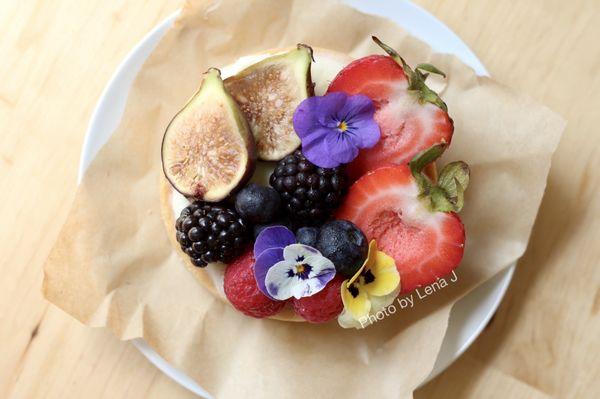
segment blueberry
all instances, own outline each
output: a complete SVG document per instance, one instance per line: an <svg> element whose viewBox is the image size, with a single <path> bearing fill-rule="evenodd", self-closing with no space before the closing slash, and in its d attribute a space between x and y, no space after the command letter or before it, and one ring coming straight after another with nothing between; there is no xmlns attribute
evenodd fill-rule
<svg viewBox="0 0 600 399"><path fill-rule="evenodd" d="M337 271L347 277L351 277L363 264L368 252L368 245L366 237L360 229L351 222L344 220L337 220L326 223L322 226L318 234L316 247L322 254L333 262Z"/></svg>
<svg viewBox="0 0 600 399"><path fill-rule="evenodd" d="M249 222L255 224L264 224L272 222L279 212L281 200L276 190L270 187L259 186L255 184L249 184L238 193L235 202L235 207L240 216Z"/></svg>
<svg viewBox="0 0 600 399"><path fill-rule="evenodd" d="M301 244L307 245L312 247L316 247L317 242L317 238L319 231L319 229L315 227L302 227L296 231L296 240Z"/></svg>

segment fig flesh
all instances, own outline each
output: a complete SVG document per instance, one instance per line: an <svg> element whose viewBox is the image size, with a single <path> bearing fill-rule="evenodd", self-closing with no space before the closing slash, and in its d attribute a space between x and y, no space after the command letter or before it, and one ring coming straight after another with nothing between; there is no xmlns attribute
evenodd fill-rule
<svg viewBox="0 0 600 399"><path fill-rule="evenodd" d="M246 182L254 171L255 151L254 142L249 126L236 102L226 91L218 69L211 68L205 73L200 88L182 109L177 113L168 126L163 138L161 155L164 174L174 188L185 196L211 202L220 201Z"/></svg>
<svg viewBox="0 0 600 399"><path fill-rule="evenodd" d="M256 144L257 152L260 159L268 161L277 161L294 151L301 143L293 128L292 119L295 110L301 101L313 94L313 84L311 78L312 49L305 45L299 44L296 49L270 57L248 67L237 74L224 80L227 89L238 103L250 125Z"/></svg>

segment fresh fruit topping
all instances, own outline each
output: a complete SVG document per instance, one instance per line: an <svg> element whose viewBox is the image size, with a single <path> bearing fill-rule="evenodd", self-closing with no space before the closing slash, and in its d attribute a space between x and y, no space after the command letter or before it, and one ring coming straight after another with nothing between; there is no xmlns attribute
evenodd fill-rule
<svg viewBox="0 0 600 399"><path fill-rule="evenodd" d="M205 74L200 88L187 104L172 120L167 128L163 138L161 155L164 174L174 188L185 196L215 203L225 198L235 189L243 184L253 173L255 156L254 141L247 122L233 98L226 92L218 69L209 69Z"/></svg>
<svg viewBox="0 0 600 399"><path fill-rule="evenodd" d="M337 276L327 284L323 290L316 294L309 297L305 297L300 299L293 299L292 303L295 313L303 318L307 321L313 323L323 323L333 319L339 315L343 309L343 305L341 297L341 285L343 281L343 277Z"/></svg>
<svg viewBox="0 0 600 399"><path fill-rule="evenodd" d="M275 220L279 212L280 206L280 198L278 193L273 188L269 187L259 186L255 184L249 184L237 194L235 202L235 207L238 213L246 220L254 224L262 224L269 223Z"/></svg>
<svg viewBox="0 0 600 399"><path fill-rule="evenodd" d="M396 267L394 259L383 252L378 250L376 241L372 240L369 245L368 255L366 261L350 280L345 280L341 286L341 297L343 302L344 310L337 320L343 328L363 328L373 322L373 317L380 311L391 304L395 299L400 291L400 275Z"/></svg>
<svg viewBox="0 0 600 399"><path fill-rule="evenodd" d="M337 271L347 277L351 277L363 264L367 256L368 250L367 239L361 230L353 223L347 220L334 220L323 225L320 230L318 235L316 248L326 257L332 261Z"/></svg>
<svg viewBox="0 0 600 399"><path fill-rule="evenodd" d="M320 167L333 168L350 162L356 158L360 149L371 148L379 141L380 135L379 127L373 118L375 107L370 98L362 94L350 96L340 92L307 98L298 106L293 119L294 127L302 143L302 151L308 160Z"/></svg>
<svg viewBox="0 0 600 399"><path fill-rule="evenodd" d="M294 111L300 102L313 94L313 86L310 74L310 70L312 58L312 49L305 45L300 44L294 50L267 58L245 69L236 75L225 80L225 86L239 104L249 123L255 139L259 158L265 160L279 160L296 149L300 144L300 140L293 129L292 120Z"/></svg>
<svg viewBox="0 0 600 399"><path fill-rule="evenodd" d="M218 262L228 263L242 251L249 238L249 232L244 221L235 210L226 206L196 201L183 209L179 217L176 221L176 228L177 240L180 244L183 251L188 255L195 266L203 267L212 262Z"/></svg>
<svg viewBox="0 0 600 399"><path fill-rule="evenodd" d="M288 213L294 223L299 226L312 225L318 225L327 219L335 207L339 204L347 186L347 181L344 167L330 168L321 168L308 161L299 149L279 162L270 178L270 185L278 191L282 200L284 210Z"/></svg>
<svg viewBox="0 0 600 399"><path fill-rule="evenodd" d="M349 94L364 94L374 101L376 108L374 117L380 128L381 138L373 148L361 151L357 158L348 165L348 172L351 179L356 179L369 171L385 165L397 165L406 163L417 153L439 143L450 143L454 129L452 120L448 115L445 105L438 95L426 86L425 81L429 73L443 74L438 69L428 64L420 64L413 71L395 51L374 38L391 56L373 55L356 60L340 71L329 87L327 93L342 92Z"/></svg>
<svg viewBox="0 0 600 399"><path fill-rule="evenodd" d="M313 247L316 247L318 234L319 234L319 228L315 227L302 227L296 231L296 238L297 242L306 245Z"/></svg>
<svg viewBox="0 0 600 399"><path fill-rule="evenodd" d="M422 173L424 167L438 157L444 151L445 145L438 145L417 155L408 165L389 166L377 169L363 176L352 185L344 202L336 213L337 218L350 220L362 229L369 240L375 239L382 251L394 258L402 280L402 292L407 293L421 286L429 284L449 273L458 266L463 256L465 237L464 227L455 211L459 211L463 203L463 195L469 180L469 170L467 165L461 162L451 163L440 172L439 181L437 185Z"/></svg>
<svg viewBox="0 0 600 399"><path fill-rule="evenodd" d="M285 300L292 297L299 298L313 295L322 290L328 282L334 278L336 272L333 263L314 248L296 243L294 233L282 226L275 226L263 230L258 236L254 246L254 254L256 258L255 272L254 272L257 285L262 292L271 298L279 300Z"/></svg>
<svg viewBox="0 0 600 399"><path fill-rule="evenodd" d="M286 302L273 300L264 295L258 288L255 281L253 269L255 262L252 249L248 248L244 253L227 266L224 276L224 291L227 298L236 309L245 314L257 318L262 318L272 316L282 310Z"/></svg>

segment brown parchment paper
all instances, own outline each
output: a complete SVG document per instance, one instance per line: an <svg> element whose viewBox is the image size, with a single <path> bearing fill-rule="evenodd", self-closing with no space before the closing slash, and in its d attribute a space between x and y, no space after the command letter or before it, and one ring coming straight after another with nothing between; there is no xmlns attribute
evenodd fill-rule
<svg viewBox="0 0 600 399"><path fill-rule="evenodd" d="M79 188L73 207L45 266L44 293L49 300L89 326L106 326L122 339L142 337L165 358L189 374L216 398L364 397L385 398L409 397L431 371L444 336L451 307L460 297L522 256L544 191L551 158L565 124L558 115L488 79L479 77L454 57L432 53L428 47L388 21L327 0L218 0L187 2L180 17L149 58L133 83L121 124L91 164ZM455 123L455 136L444 160L466 160L472 167L472 178L462 216L468 236L464 260L457 271L458 281L422 300L416 298L414 309L403 309L363 331L340 329L335 321L324 326L247 318L213 296L192 278L171 246L161 219L159 193L161 136L169 120L196 89L202 72L211 66L224 66L244 55L301 42L358 56L381 52L369 39L373 33L400 51L410 63L432 62L449 75L442 93Z"/></svg>

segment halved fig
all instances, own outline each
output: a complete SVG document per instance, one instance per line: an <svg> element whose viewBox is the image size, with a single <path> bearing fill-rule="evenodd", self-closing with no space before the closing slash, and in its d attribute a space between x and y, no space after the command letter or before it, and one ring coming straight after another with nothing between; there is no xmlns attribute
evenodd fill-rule
<svg viewBox="0 0 600 399"><path fill-rule="evenodd" d="M313 86L310 74L312 57L312 49L308 46L299 44L296 49L267 58L243 70L235 76L230 77L225 80L225 85L227 89L238 103L250 125L256 144L258 157L263 160L277 161L281 159L295 150L301 143L293 128L292 119L295 109L301 101L313 94Z"/></svg>
<svg viewBox="0 0 600 399"><path fill-rule="evenodd" d="M226 91L218 69L211 68L205 73L199 90L175 116L167 127L162 144L162 162L165 175L174 188L185 196L212 202L220 201L245 182L252 174L254 168L255 154L254 142L249 126L236 102Z"/></svg>

